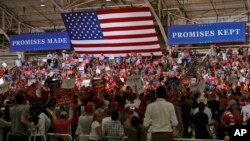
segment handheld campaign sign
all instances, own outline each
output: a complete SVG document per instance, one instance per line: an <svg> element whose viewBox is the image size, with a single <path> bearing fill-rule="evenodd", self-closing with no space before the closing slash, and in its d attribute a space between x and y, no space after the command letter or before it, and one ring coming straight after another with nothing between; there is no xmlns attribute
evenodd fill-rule
<svg viewBox="0 0 250 141"><path fill-rule="evenodd" d="M134 76L129 76L127 80L127 85L131 87L133 90L133 91L138 93L138 94L143 92L143 86L141 82L141 76L139 75L132 75Z"/></svg>
<svg viewBox="0 0 250 141"><path fill-rule="evenodd" d="M2 83L4 84L0 85L0 94L2 94L9 91L9 83Z"/></svg>

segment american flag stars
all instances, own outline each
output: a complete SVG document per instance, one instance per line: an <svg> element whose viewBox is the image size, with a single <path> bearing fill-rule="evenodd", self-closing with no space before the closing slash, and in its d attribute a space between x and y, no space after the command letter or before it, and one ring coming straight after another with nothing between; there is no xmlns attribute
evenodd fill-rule
<svg viewBox="0 0 250 141"><path fill-rule="evenodd" d="M89 39L93 40L103 39L103 35L97 15L95 12L88 12L84 13L63 13L62 16L66 17L64 18L63 18L66 25L67 30L70 35L71 39L76 40L89 40Z"/></svg>

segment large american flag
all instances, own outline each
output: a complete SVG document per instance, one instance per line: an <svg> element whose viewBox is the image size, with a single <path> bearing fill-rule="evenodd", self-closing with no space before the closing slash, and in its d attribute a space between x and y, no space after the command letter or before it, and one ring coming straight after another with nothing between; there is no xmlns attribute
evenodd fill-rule
<svg viewBox="0 0 250 141"><path fill-rule="evenodd" d="M124 56L128 53L139 53L143 56L149 56L151 52L156 56L162 55L159 43L154 26L153 20L149 8L131 8L113 9L109 9L87 12L62 13L62 17L64 21L67 30L71 39L75 52L79 54L92 54L95 56L100 56L100 54L117 57L118 56Z"/></svg>

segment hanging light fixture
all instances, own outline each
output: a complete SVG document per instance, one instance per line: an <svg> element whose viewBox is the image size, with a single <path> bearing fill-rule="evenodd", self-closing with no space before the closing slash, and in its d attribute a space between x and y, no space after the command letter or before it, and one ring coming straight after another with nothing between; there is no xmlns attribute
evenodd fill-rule
<svg viewBox="0 0 250 141"><path fill-rule="evenodd" d="M40 6L42 7L47 6L45 4L45 0L41 0L41 2Z"/></svg>

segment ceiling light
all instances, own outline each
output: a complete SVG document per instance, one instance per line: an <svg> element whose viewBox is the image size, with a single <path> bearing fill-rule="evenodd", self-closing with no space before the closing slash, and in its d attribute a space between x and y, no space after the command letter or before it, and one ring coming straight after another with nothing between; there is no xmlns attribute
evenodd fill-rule
<svg viewBox="0 0 250 141"><path fill-rule="evenodd" d="M46 6L46 5L42 3L42 4L39 5L42 7Z"/></svg>
<svg viewBox="0 0 250 141"><path fill-rule="evenodd" d="M40 6L42 7L47 6L45 4L45 0L41 0L41 2Z"/></svg>
<svg viewBox="0 0 250 141"><path fill-rule="evenodd" d="M105 1L110 2L112 0L107 0Z"/></svg>

